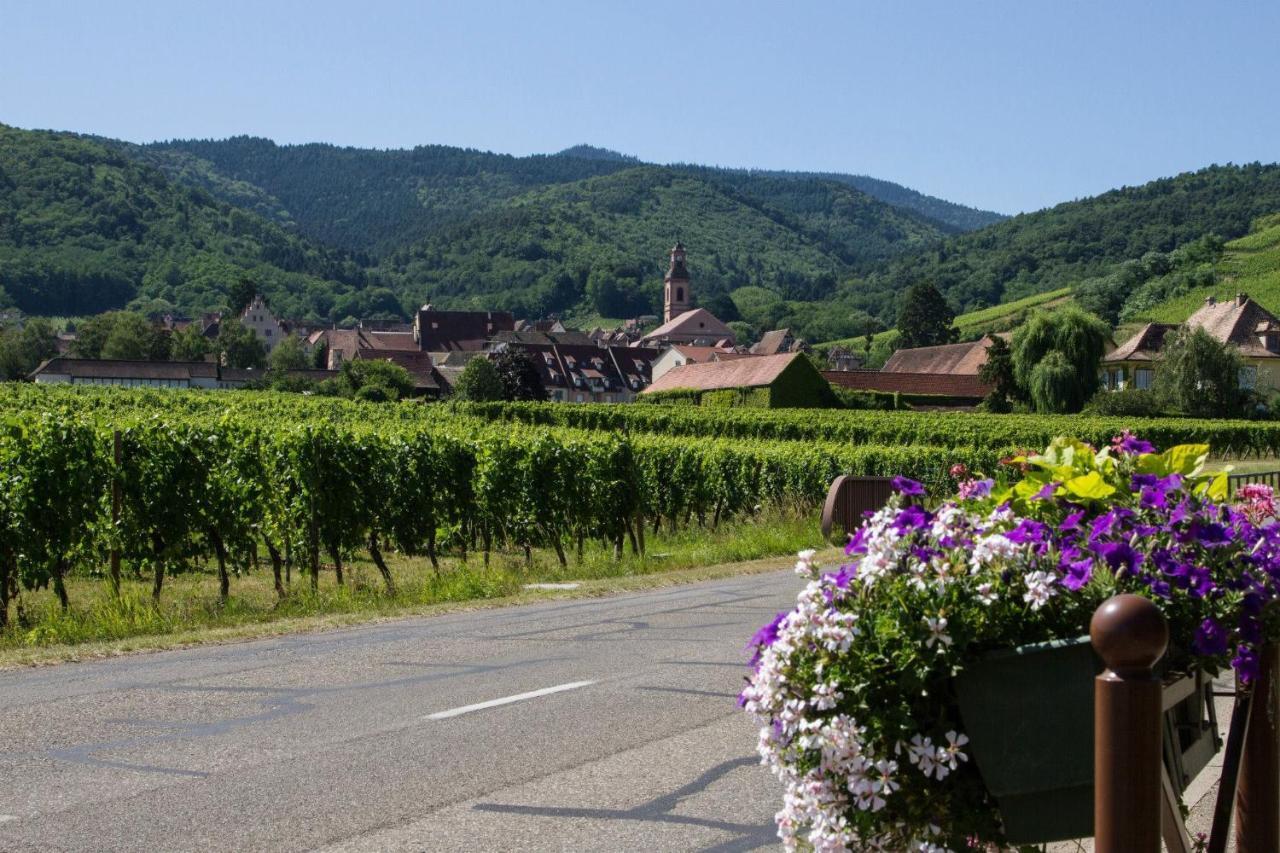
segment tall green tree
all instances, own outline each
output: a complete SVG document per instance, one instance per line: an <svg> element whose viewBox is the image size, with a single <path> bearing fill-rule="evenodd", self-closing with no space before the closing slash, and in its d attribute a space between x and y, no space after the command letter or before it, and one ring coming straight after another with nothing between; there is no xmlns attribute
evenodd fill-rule
<svg viewBox="0 0 1280 853"><path fill-rule="evenodd" d="M994 337L987 349L987 357L979 372L979 379L993 388L984 400L983 406L987 411L995 413L1006 413L1012 410L1012 403L1021 397L1014 372L1012 352L1008 342L1002 337Z"/></svg>
<svg viewBox="0 0 1280 853"><path fill-rule="evenodd" d="M279 342L271 352L268 358L269 368L273 371L282 373L292 370L302 370L310 367L310 361L300 339L295 335L288 335Z"/></svg>
<svg viewBox="0 0 1280 853"><path fill-rule="evenodd" d="M238 317L251 303L258 292L258 285L249 278L242 277L229 289L228 296L229 317Z"/></svg>
<svg viewBox="0 0 1280 853"><path fill-rule="evenodd" d="M170 333L170 356L173 361L202 361L212 349L212 343L203 333L197 324L193 323Z"/></svg>
<svg viewBox="0 0 1280 853"><path fill-rule="evenodd" d="M529 355L522 351L509 350L498 354L494 357L493 364L503 385L503 395L505 399L515 401L546 401L547 392L540 373Z"/></svg>
<svg viewBox="0 0 1280 853"><path fill-rule="evenodd" d="M482 356L471 359L464 368L454 386L454 395L459 400L475 402L485 402L498 401L504 399L504 385L496 367L486 358Z"/></svg>
<svg viewBox="0 0 1280 853"><path fill-rule="evenodd" d="M1108 326L1095 316L1074 307L1050 312L1038 311L1014 333L1012 347L1014 374L1018 384L1027 394L1036 410L1042 412L1078 412L1099 387L1099 363L1110 335ZM1060 355L1033 382L1033 372L1054 351ZM1063 368L1064 362L1070 369L1070 388L1064 387ZM1037 386L1044 393L1036 394Z"/></svg>
<svg viewBox="0 0 1280 853"><path fill-rule="evenodd" d="M265 346L252 330L246 327L236 318L222 321L216 343L222 364L227 367L236 368L263 368L266 360L266 351Z"/></svg>
<svg viewBox="0 0 1280 853"><path fill-rule="evenodd" d="M956 314L943 295L931 282L918 282L908 289L901 302L896 324L900 334L900 347L909 348L937 345L951 342L954 338L953 322Z"/></svg>
<svg viewBox="0 0 1280 853"><path fill-rule="evenodd" d="M1247 411L1250 395L1241 389L1239 380L1243 364L1234 348L1214 338L1201 328L1180 330L1167 338L1157 366L1154 385L1157 398L1166 406L1185 415L1203 418L1239 416Z"/></svg>
<svg viewBox="0 0 1280 853"><path fill-rule="evenodd" d="M117 316L101 348L100 357L104 359L147 360L167 360L169 356L169 342L168 335L157 328L143 316L132 312L116 312Z"/></svg>

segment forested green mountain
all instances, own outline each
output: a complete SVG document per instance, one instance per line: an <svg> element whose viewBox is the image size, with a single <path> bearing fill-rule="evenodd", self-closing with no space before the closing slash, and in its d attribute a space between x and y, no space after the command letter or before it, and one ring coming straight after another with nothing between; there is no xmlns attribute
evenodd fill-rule
<svg viewBox="0 0 1280 853"><path fill-rule="evenodd" d="M245 184L256 188L263 198L254 200L255 210L283 222L294 222L304 235L354 251L380 255L435 233L441 228L493 210L518 195L644 165L637 158L589 145L575 146L555 154L521 157L443 146L421 146L413 149L383 150L346 148L323 144L281 145L259 138L239 137L223 140L188 140L127 147L128 152L184 182L192 182L232 203L243 204ZM843 184L900 209L900 214L927 218L931 226L953 233L999 221L1000 216L929 197L890 182L850 175L752 171L680 165L659 168L691 173L705 180L725 180L745 195L759 196L774 189L780 179L809 183L815 180Z"/></svg>
<svg viewBox="0 0 1280 853"><path fill-rule="evenodd" d="M31 314L83 315L121 307L137 298L156 298L156 308L177 307L194 312L223 305L227 287L248 276L279 297L282 307L301 311L328 304L367 285L366 271L342 252L317 245L261 217L169 180L164 174L89 139L72 134L18 130L0 124L0 284L4 298Z"/></svg>
<svg viewBox="0 0 1280 853"><path fill-rule="evenodd" d="M526 317L571 310L585 299L601 315L614 318L658 311L665 250L677 235L690 247L696 294L705 305L744 287L766 288L785 301L825 301L854 269L870 269L894 254L927 246L942 236L935 227L835 182L751 178L748 195L732 179L644 165L597 178L522 195L491 211L388 256L380 269L385 279L409 283L429 299L508 309Z"/></svg>
<svg viewBox="0 0 1280 853"><path fill-rule="evenodd" d="M1280 210L1280 165L1215 166L1014 217L978 231L954 237L931 249L893 259L883 270L846 286L846 296L866 310L885 319L891 316L897 294L919 279L933 281L958 310L973 310L1109 275L1118 263L1139 259L1148 252L1166 253L1208 234L1231 240L1248 232L1253 219Z"/></svg>
<svg viewBox="0 0 1280 853"><path fill-rule="evenodd" d="M26 131L0 125L0 297L31 313L75 315L128 306L195 313L218 308L239 278L253 279L281 313L318 322L352 317L403 316L421 302L511 310L528 318L556 312L584 320L657 312L666 250L677 237L688 245L697 299L727 320L743 320L758 330L787 326L813 342L841 338L892 325L899 295L916 281L933 281L958 310L970 311L1069 286L1106 316L1122 314L1138 275L1159 276L1168 264L1199 274L1199 247L1240 237L1257 217L1280 211L1280 165L1217 166L1007 219L966 233L955 233L993 216L952 205L889 183L851 176L648 165L608 150L579 145L555 155L515 157L434 145L401 151L374 151L322 145L283 146L250 137L141 146L65 133Z"/></svg>

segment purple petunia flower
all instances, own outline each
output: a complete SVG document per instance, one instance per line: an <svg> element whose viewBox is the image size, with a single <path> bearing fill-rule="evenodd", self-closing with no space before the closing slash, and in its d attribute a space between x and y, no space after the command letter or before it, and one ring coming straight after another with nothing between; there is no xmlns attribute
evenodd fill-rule
<svg viewBox="0 0 1280 853"><path fill-rule="evenodd" d="M1124 430L1121 435L1112 438L1112 449L1117 452L1128 455L1136 455L1155 452L1155 447L1149 442L1139 439L1128 430Z"/></svg>
<svg viewBox="0 0 1280 853"><path fill-rule="evenodd" d="M894 490L906 496L921 496L925 494L925 489L921 483L902 476L896 476L892 478L891 485Z"/></svg>
<svg viewBox="0 0 1280 853"><path fill-rule="evenodd" d="M915 505L909 505L901 510L893 522L894 529L901 535L926 527L930 523L931 515Z"/></svg>
<svg viewBox="0 0 1280 853"><path fill-rule="evenodd" d="M1080 510L1070 514L1065 517L1058 527L1059 531L1067 531L1076 529L1086 514L1084 510Z"/></svg>
<svg viewBox="0 0 1280 853"><path fill-rule="evenodd" d="M1208 656L1215 656L1225 654L1228 648L1228 633L1220 623L1212 618L1205 618L1196 631L1193 643L1193 648L1197 654Z"/></svg>
<svg viewBox="0 0 1280 853"><path fill-rule="evenodd" d="M746 648L756 648L756 653L750 662L753 666L759 662L763 649L771 647L777 641L781 625L791 611L780 611L772 621L763 626L753 635Z"/></svg>
<svg viewBox="0 0 1280 853"><path fill-rule="evenodd" d="M982 498L989 496L994 485L993 479L982 479L984 480L971 479L960 483L958 487L958 497L963 500Z"/></svg>
<svg viewBox="0 0 1280 853"><path fill-rule="evenodd" d="M1093 563L1092 559L1086 558L1068 562L1064 566L1066 574L1060 583L1069 590L1077 591L1087 584L1091 578Z"/></svg>
<svg viewBox="0 0 1280 853"><path fill-rule="evenodd" d="M1246 645L1242 645L1237 648L1236 654L1231 663L1243 683L1252 683L1258 676L1260 672L1260 662L1256 650Z"/></svg>
<svg viewBox="0 0 1280 853"><path fill-rule="evenodd" d="M1046 484L1039 490L1031 496L1030 500L1036 501L1043 500L1048 500L1053 498L1060 484L1055 481Z"/></svg>
<svg viewBox="0 0 1280 853"><path fill-rule="evenodd" d="M1104 542L1094 546L1095 553L1104 560L1117 575L1126 571L1131 572L1137 569L1143 559L1143 555L1124 542Z"/></svg>

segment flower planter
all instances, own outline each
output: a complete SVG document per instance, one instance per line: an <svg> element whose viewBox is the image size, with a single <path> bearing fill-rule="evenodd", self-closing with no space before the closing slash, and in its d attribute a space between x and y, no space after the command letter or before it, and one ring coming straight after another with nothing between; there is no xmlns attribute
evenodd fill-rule
<svg viewBox="0 0 1280 853"><path fill-rule="evenodd" d="M954 682L960 710L977 767L1000 810L1010 844L1034 844L1093 836L1094 677L1103 669L1086 637L1071 640L1047 642L994 652L967 668ZM1165 765L1180 792L1221 747L1210 704L1205 702L1204 682L1197 676L1183 676L1165 682Z"/></svg>

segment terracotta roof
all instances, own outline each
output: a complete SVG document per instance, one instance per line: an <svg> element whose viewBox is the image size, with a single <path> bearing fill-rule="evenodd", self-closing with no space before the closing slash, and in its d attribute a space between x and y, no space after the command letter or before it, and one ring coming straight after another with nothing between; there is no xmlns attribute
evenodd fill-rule
<svg viewBox="0 0 1280 853"><path fill-rule="evenodd" d="M644 336L641 340L648 341L659 340L670 337L719 339L731 339L735 337L732 330L707 310L702 308L697 308L681 314Z"/></svg>
<svg viewBox="0 0 1280 853"><path fill-rule="evenodd" d="M491 341L505 343L553 344L576 345L588 345L593 344L595 339L587 334L577 330L551 331L536 329L525 329L527 330L499 331L492 336Z"/></svg>
<svg viewBox="0 0 1280 853"><path fill-rule="evenodd" d="M766 355L772 355L781 352L791 351L794 347L794 338L791 347L787 347L787 339L790 335L790 330L787 328L765 332L761 339L749 349L753 354Z"/></svg>
<svg viewBox="0 0 1280 853"><path fill-rule="evenodd" d="M991 343L991 337L984 337L978 341L896 350L882 367L883 372L900 373L975 375L986 360L986 349Z"/></svg>
<svg viewBox="0 0 1280 853"><path fill-rule="evenodd" d="M685 365L672 368L646 389L645 393L683 388L710 390L747 387L758 387L771 385L777 378L795 359L805 357L798 353L786 353L775 355Z"/></svg>
<svg viewBox="0 0 1280 853"><path fill-rule="evenodd" d="M716 347L679 344L670 347L691 362L700 363L714 360L718 357L725 356L732 357L736 356L743 357L747 355Z"/></svg>
<svg viewBox="0 0 1280 853"><path fill-rule="evenodd" d="M1109 363L1128 361L1148 361L1153 360L1162 347L1167 333L1177 327L1171 324L1149 323L1138 332L1102 358L1102 362Z"/></svg>
<svg viewBox="0 0 1280 853"><path fill-rule="evenodd" d="M410 352L420 351L420 347L416 341L412 332L359 330L361 348Z"/></svg>
<svg viewBox="0 0 1280 853"><path fill-rule="evenodd" d="M124 360L80 359L57 356L45 361L30 374L31 379L42 374L66 375L77 378L169 380L188 381L194 378L216 379L218 375L218 365L211 362L163 362Z"/></svg>
<svg viewBox="0 0 1280 853"><path fill-rule="evenodd" d="M437 310L426 304L416 313L414 328L422 351L479 350L499 331L514 331L515 323L513 316L507 312L473 311L449 311Z"/></svg>
<svg viewBox="0 0 1280 853"><path fill-rule="evenodd" d="M966 398L980 400L990 392L991 387L974 376L965 374L932 374L892 372L869 370L852 370L848 371L822 371L823 377L833 384L846 389Z"/></svg>
<svg viewBox="0 0 1280 853"><path fill-rule="evenodd" d="M1269 358L1280 357L1280 352L1269 350L1259 342L1255 331L1260 324L1269 323L1274 324L1280 321L1245 294L1239 294L1235 299L1218 302L1212 297L1186 321L1186 326L1202 328L1217 340L1235 345L1243 356Z"/></svg>

